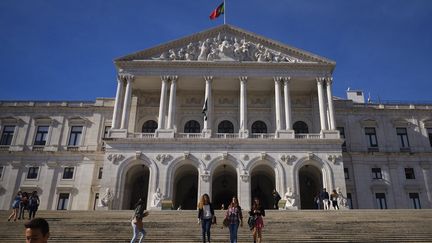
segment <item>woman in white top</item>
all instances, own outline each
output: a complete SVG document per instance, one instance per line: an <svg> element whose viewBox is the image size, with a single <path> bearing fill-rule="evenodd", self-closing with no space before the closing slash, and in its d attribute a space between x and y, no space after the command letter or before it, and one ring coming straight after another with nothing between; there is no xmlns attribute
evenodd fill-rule
<svg viewBox="0 0 432 243"><path fill-rule="evenodd" d="M214 210L212 205L208 194L203 194L200 199L200 201L198 205L198 222L201 223L202 229L202 243L206 243L206 235L207 237L207 241L210 242L210 229L214 216Z"/></svg>

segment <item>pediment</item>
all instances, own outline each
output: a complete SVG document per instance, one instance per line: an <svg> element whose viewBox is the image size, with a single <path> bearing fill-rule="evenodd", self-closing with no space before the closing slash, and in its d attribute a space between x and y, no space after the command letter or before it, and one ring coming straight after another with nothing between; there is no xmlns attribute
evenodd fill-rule
<svg viewBox="0 0 432 243"><path fill-rule="evenodd" d="M221 25L221 26L191 35L174 41L141 51L116 59L115 62L131 61L194 62L249 62L272 63L287 63L326 64L335 65L334 61L319 56L281 43L238 28L230 25Z"/></svg>

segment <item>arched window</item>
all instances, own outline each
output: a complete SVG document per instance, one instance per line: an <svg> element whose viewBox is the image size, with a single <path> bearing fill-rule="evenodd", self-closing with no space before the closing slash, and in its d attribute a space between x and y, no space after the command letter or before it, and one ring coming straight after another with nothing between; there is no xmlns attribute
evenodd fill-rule
<svg viewBox="0 0 432 243"><path fill-rule="evenodd" d="M267 128L266 124L262 121L255 121L252 125L252 133L267 133Z"/></svg>
<svg viewBox="0 0 432 243"><path fill-rule="evenodd" d="M201 131L199 122L198 122L194 120L191 120L187 122L184 127L184 132L187 133L200 133Z"/></svg>
<svg viewBox="0 0 432 243"><path fill-rule="evenodd" d="M154 133L158 126L157 122L153 120L150 120L146 121L143 125L142 129L142 133Z"/></svg>
<svg viewBox="0 0 432 243"><path fill-rule="evenodd" d="M304 122L302 121L298 121L293 124L293 129L297 135L297 133L309 133L308 129L308 125Z"/></svg>
<svg viewBox="0 0 432 243"><path fill-rule="evenodd" d="M234 128L233 124L229 121L227 120L223 120L225 121L220 122L218 126L218 133L234 133Z"/></svg>

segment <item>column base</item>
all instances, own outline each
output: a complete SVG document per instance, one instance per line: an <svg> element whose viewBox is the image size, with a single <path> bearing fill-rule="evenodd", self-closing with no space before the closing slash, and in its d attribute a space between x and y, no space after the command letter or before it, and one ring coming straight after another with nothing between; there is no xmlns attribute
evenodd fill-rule
<svg viewBox="0 0 432 243"><path fill-rule="evenodd" d="M157 129L155 132L155 137L158 138L174 138L175 136L175 130L173 129Z"/></svg>
<svg viewBox="0 0 432 243"><path fill-rule="evenodd" d="M108 137L111 138L127 138L128 132L126 129L111 129L109 130L108 131Z"/></svg>
<svg viewBox="0 0 432 243"><path fill-rule="evenodd" d="M284 139L293 139L295 138L295 134L294 130L277 130L275 133L275 138Z"/></svg>
<svg viewBox="0 0 432 243"><path fill-rule="evenodd" d="M249 136L249 131L247 130L240 130L239 133L239 138L248 138Z"/></svg>
<svg viewBox="0 0 432 243"><path fill-rule="evenodd" d="M206 129L204 130L203 128L202 133L203 138L211 138L212 136L212 130L210 129Z"/></svg>

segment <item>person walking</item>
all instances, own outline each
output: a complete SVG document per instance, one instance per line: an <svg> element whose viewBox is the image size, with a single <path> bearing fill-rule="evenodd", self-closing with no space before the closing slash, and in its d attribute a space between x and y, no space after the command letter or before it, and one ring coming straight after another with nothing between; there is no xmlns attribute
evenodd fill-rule
<svg viewBox="0 0 432 243"><path fill-rule="evenodd" d="M320 195L321 199L323 203L323 208L324 210L328 210L330 209L329 205L330 207L329 195L327 191L326 192L326 188L323 188L323 190Z"/></svg>
<svg viewBox="0 0 432 243"><path fill-rule="evenodd" d="M320 210L321 208L321 199L320 194L318 191L316 195L314 198L314 202L316 206L316 209Z"/></svg>
<svg viewBox="0 0 432 243"><path fill-rule="evenodd" d="M278 209L279 207L279 205L278 204L281 198L280 194L275 190L277 189L273 189L272 196L273 194L274 204L274 209Z"/></svg>
<svg viewBox="0 0 432 243"><path fill-rule="evenodd" d="M239 224L242 228L243 224L243 219L241 207L239 205L238 199L235 197L233 197L231 202L228 207L225 217L225 219L227 219L229 223L228 228L229 226L230 238L230 242L233 243L237 243L237 235Z"/></svg>
<svg viewBox="0 0 432 243"><path fill-rule="evenodd" d="M40 202L39 198L37 194L37 191L33 191L33 192L29 199L29 207L28 205L29 212L29 220L33 218L35 218L36 213L38 209Z"/></svg>
<svg viewBox="0 0 432 243"><path fill-rule="evenodd" d="M14 221L16 221L18 216L19 210L21 199L21 191L18 191L13 201L12 206L12 212L8 218L8 222L9 221L13 218Z"/></svg>
<svg viewBox="0 0 432 243"><path fill-rule="evenodd" d="M133 230L133 236L130 242L130 243L134 243L138 237L141 232L141 236L139 239L139 243L143 243L142 242L146 234L143 223L143 218L147 216L148 216L148 212L144 212L145 210L145 204L141 197L135 205L135 208L131 223Z"/></svg>
<svg viewBox="0 0 432 243"><path fill-rule="evenodd" d="M200 223L202 228L202 243L206 243L206 235L207 237L207 242L210 242L210 230L214 215L214 210L212 205L208 194L203 194L200 199L198 206L198 223Z"/></svg>
<svg viewBox="0 0 432 243"><path fill-rule="evenodd" d="M339 210L338 202L338 198L339 196L337 192L335 191L337 190L333 190L330 196L331 202L332 202L332 206L334 210Z"/></svg>
<svg viewBox="0 0 432 243"><path fill-rule="evenodd" d="M25 218L24 214L26 209L27 211L28 209L28 205L29 197L27 193L28 192L23 192L21 198L20 204L19 211L18 219L20 220L22 219L24 220Z"/></svg>
<svg viewBox="0 0 432 243"><path fill-rule="evenodd" d="M265 217L265 211L259 199L255 198L252 205L251 211L249 211L249 215L252 217L254 222L253 225L252 231L253 235L254 243L256 243L258 238L258 242L261 243L262 239L262 229L264 226L263 217Z"/></svg>

